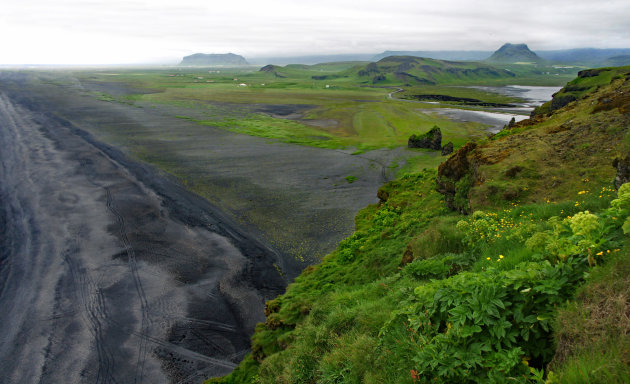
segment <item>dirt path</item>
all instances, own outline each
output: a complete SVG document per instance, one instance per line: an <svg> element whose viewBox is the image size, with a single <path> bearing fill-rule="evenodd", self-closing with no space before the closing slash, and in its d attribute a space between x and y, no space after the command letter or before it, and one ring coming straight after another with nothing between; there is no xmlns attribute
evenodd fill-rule
<svg viewBox="0 0 630 384"><path fill-rule="evenodd" d="M4 93L0 93L0 232L0 358L1 382L13 383L86 382L92 383L199 382L208 377L229 372L248 350L250 335L256 322L262 320L263 301L278 293L286 283L275 270L277 255L224 218L206 202L123 157L118 158L93 144L73 126L20 104ZM140 169L145 182L134 176Z"/></svg>

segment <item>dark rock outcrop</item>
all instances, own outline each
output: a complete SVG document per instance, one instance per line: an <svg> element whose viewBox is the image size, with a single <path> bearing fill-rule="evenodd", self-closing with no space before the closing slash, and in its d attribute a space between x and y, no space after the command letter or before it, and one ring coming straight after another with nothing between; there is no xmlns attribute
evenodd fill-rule
<svg viewBox="0 0 630 384"><path fill-rule="evenodd" d="M278 70L280 67L270 64L263 67L258 71L260 72L264 72L269 73L275 75L275 77L280 78L285 78L287 77L283 75L278 72Z"/></svg>
<svg viewBox="0 0 630 384"><path fill-rule="evenodd" d="M551 101L551 110L554 111L564 107L570 103L577 100L577 97L571 94L565 94L567 95L556 96L554 95L553 99Z"/></svg>
<svg viewBox="0 0 630 384"><path fill-rule="evenodd" d="M618 158L614 160L612 165L617 169L617 173L614 181L614 185L616 189L620 189L618 188L625 183L630 182L630 155L629 155L622 159Z"/></svg>
<svg viewBox="0 0 630 384"><path fill-rule="evenodd" d="M260 68L259 72L265 72L272 73L276 71L276 66L271 64L267 65L266 65L261 68Z"/></svg>
<svg viewBox="0 0 630 384"><path fill-rule="evenodd" d="M597 69L590 69L579 71L577 75L580 78L586 78L595 77L599 75L601 73L607 69L605 68L599 68Z"/></svg>
<svg viewBox="0 0 630 384"><path fill-rule="evenodd" d="M374 77L372 80L373 85L374 84L379 82L384 81L386 80L386 76L384 74L380 74L375 76Z"/></svg>
<svg viewBox="0 0 630 384"><path fill-rule="evenodd" d="M450 209L459 211L467 214L470 209L468 201L468 193L475 180L475 172L473 164L469 160L469 155L474 151L477 146L475 143L467 143L448 159L438 167L438 174L436 178L436 190L440 193L444 195L446 204Z"/></svg>
<svg viewBox="0 0 630 384"><path fill-rule="evenodd" d="M372 74L376 74L380 73L380 72L376 63L369 63L365 68L364 70L360 70L358 73L359 76L368 76Z"/></svg>
<svg viewBox="0 0 630 384"><path fill-rule="evenodd" d="M429 149L440 150L442 146L441 145L442 136L440 128L435 126L426 133L421 135L413 135L409 138L408 143L408 148L424 148Z"/></svg>
<svg viewBox="0 0 630 384"><path fill-rule="evenodd" d="M451 154L453 151L454 147L452 142L448 142L447 144L442 147L442 150L441 155L444 156Z"/></svg>

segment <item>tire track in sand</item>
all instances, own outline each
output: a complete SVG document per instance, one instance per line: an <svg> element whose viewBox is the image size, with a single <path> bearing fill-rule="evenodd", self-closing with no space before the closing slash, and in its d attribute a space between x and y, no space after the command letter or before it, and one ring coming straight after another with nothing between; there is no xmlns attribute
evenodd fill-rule
<svg viewBox="0 0 630 384"><path fill-rule="evenodd" d="M128 264L130 271L139 300L141 308L141 334L148 334L151 321L149 314L149 305L139 276L137 262L134 250L128 237L124 218L115 207L113 198L109 187L104 187L106 194L106 205L108 209L115 217L118 225L120 238L128 258ZM144 368L149 351L147 338L140 338L139 349L134 380L135 383L141 383L143 380Z"/></svg>
<svg viewBox="0 0 630 384"><path fill-rule="evenodd" d="M114 357L112 352L107 346L104 339L104 327L107 323L108 317L104 298L101 291L96 285L90 277L88 271L80 266L78 262L71 257L72 251L78 249L78 244L72 244L63 252L63 259L69 269L73 284L78 288L74 290L77 300L83 307L86 311L81 311L81 316L88 324L88 330L94 339L97 355L98 368L95 383L117 383L113 375L114 371Z"/></svg>

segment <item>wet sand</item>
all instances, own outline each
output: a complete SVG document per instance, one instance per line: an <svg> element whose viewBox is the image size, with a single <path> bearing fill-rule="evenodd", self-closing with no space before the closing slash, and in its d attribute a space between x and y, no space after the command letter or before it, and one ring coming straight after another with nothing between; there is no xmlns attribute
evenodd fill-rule
<svg viewBox="0 0 630 384"><path fill-rule="evenodd" d="M0 74L0 252L0 364L4 382L141 383L193 383L230 372L249 350L249 339L257 322L264 321L264 301L276 296L309 260L296 260L288 248L273 246L273 229L295 227L288 237L300 241L300 234L321 248L307 252L325 252L353 230L353 216L360 207L375 201L376 188L388 178L386 165L396 152L376 152L359 157L340 152L285 145L196 125L152 111L116 104L98 102L91 96L82 95L80 85L66 82L61 85L43 82L41 78L14 72ZM204 200L155 167L133 159L124 145L111 145L129 137L115 134L116 128L147 136L168 161L180 161L192 173L201 173L195 180L212 180L217 190L215 203L235 193L225 207ZM168 128L198 135L180 142L178 137L165 144L150 133ZM245 218L252 207L270 215L271 229ZM333 180L361 171L361 179L352 184L334 185ZM326 225L332 216L336 225Z"/></svg>

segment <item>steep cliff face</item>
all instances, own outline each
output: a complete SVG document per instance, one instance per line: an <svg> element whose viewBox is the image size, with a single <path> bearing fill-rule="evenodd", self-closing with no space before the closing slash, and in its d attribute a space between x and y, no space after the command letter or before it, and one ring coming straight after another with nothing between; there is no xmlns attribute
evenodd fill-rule
<svg viewBox="0 0 630 384"><path fill-rule="evenodd" d="M517 123L505 129L486 142L478 145L468 144L455 153L438 168L437 190L444 195L449 208L465 213L491 206L529 202L533 203L570 199L573 191L580 188L581 180L595 180L612 183L615 176L615 169L609 165L618 157L614 164L624 174L624 161L627 149L623 139L630 124L630 67L582 71L576 80L569 83L546 104L546 113L539 112L534 118ZM571 101L565 103L567 96L572 96Z"/></svg>

